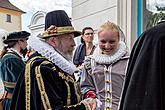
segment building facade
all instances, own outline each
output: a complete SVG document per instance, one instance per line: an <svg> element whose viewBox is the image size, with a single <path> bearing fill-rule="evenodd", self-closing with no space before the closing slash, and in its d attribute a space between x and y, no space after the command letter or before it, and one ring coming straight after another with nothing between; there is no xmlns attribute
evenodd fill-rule
<svg viewBox="0 0 165 110"><path fill-rule="evenodd" d="M45 20L46 12L41 11L37 11L32 17L30 23L30 25L28 26L31 32L31 36L34 37L38 35L40 33L44 31L44 26Z"/></svg>
<svg viewBox="0 0 165 110"><path fill-rule="evenodd" d="M23 30L22 29L22 21L21 16L24 12L25 14L25 12L21 10L9 2L9 0L0 0L0 28L3 29L4 29L10 32L17 31Z"/></svg>
<svg viewBox="0 0 165 110"><path fill-rule="evenodd" d="M131 49L132 46L137 37L145 30L146 21L148 16L147 17L148 14L146 8L146 0L100 0L72 0L72 22L76 29L81 30L86 26L91 26L96 32L97 34L97 31L100 25L109 20L115 23L120 26L126 36L126 40L127 46ZM76 41L78 43L80 42L80 38L77 38Z"/></svg>

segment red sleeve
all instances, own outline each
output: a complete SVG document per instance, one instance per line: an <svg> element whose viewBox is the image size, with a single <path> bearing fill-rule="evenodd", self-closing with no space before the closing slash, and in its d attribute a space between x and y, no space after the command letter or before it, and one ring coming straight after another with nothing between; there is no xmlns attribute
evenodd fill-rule
<svg viewBox="0 0 165 110"><path fill-rule="evenodd" d="M96 98L96 93L93 91L89 91L85 94L85 98Z"/></svg>

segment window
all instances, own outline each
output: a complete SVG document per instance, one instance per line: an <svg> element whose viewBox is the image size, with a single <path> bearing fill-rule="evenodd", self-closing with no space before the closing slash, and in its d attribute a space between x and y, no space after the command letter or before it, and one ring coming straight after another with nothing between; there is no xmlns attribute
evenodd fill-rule
<svg viewBox="0 0 165 110"><path fill-rule="evenodd" d="M7 15L6 18L7 16L6 22L11 22L11 15L7 14Z"/></svg>

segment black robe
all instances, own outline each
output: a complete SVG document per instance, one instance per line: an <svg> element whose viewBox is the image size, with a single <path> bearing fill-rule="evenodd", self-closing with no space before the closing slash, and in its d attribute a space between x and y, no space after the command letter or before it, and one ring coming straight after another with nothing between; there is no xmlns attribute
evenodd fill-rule
<svg viewBox="0 0 165 110"><path fill-rule="evenodd" d="M43 57L41 59L40 53L39 55L36 51L30 58L26 65L26 70L27 68L27 66L32 59L32 58L37 57L30 66L30 71L29 71L31 75L30 80L31 78L31 87L30 106L30 110L42 110L44 109L43 104L41 98L40 92L38 86L35 73L35 68L38 66L40 66L40 70L43 80L45 88L46 94L47 92L48 97L52 110L86 110L86 108L84 104L78 102L80 101L79 97L80 98L77 94L76 89L74 84L74 80L72 79L70 75L64 72L59 68L55 65ZM15 89L14 92L12 101L11 106L11 110L25 110L25 76L24 74L20 76ZM41 64L43 61L47 61L49 63L45 64ZM69 104L68 102L69 99Z"/></svg>
<svg viewBox="0 0 165 110"><path fill-rule="evenodd" d="M165 23L162 23L150 29L145 31L137 40L135 43L131 53L130 60L128 66L127 73L121 100L119 110L165 110Z"/></svg>

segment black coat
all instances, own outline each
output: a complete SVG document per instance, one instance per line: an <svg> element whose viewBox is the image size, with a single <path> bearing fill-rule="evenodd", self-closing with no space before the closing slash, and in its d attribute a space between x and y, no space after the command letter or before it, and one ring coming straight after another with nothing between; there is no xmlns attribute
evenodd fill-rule
<svg viewBox="0 0 165 110"><path fill-rule="evenodd" d="M44 109L42 101L36 78L35 69L38 66L40 66L40 72L42 76L44 84L45 90L47 94L52 110L86 110L85 105L81 103L79 103L80 99L80 98L77 93L76 90L74 83L75 83L73 78L68 74L64 72L59 68L55 65L43 57L41 58L40 54L36 53L34 54L33 54L28 62L27 62L26 66L26 70L28 70L31 75L30 80L31 78L30 99L30 110L42 110ZM12 101L11 106L11 110L25 110L25 85L25 75L21 75L23 76L20 76L18 81L14 92ZM38 57L30 64L29 62L35 57ZM27 67L28 64L30 66L30 70L27 69L28 65ZM45 64L41 63L43 62L48 62Z"/></svg>
<svg viewBox="0 0 165 110"><path fill-rule="evenodd" d="M73 62L76 66L80 66L84 61L86 54L86 48L85 43L80 44L76 49L73 57ZM95 50L96 46L94 45L90 54L90 55L93 54L94 50Z"/></svg>
<svg viewBox="0 0 165 110"><path fill-rule="evenodd" d="M83 62L85 58L86 52L85 48L85 44L83 43L81 44L76 48L73 58L73 62L76 66L80 66Z"/></svg>
<svg viewBox="0 0 165 110"><path fill-rule="evenodd" d="M127 72L126 79L121 100L119 110L165 110L165 24L162 23L144 32L137 40L132 50L128 67Z"/></svg>

